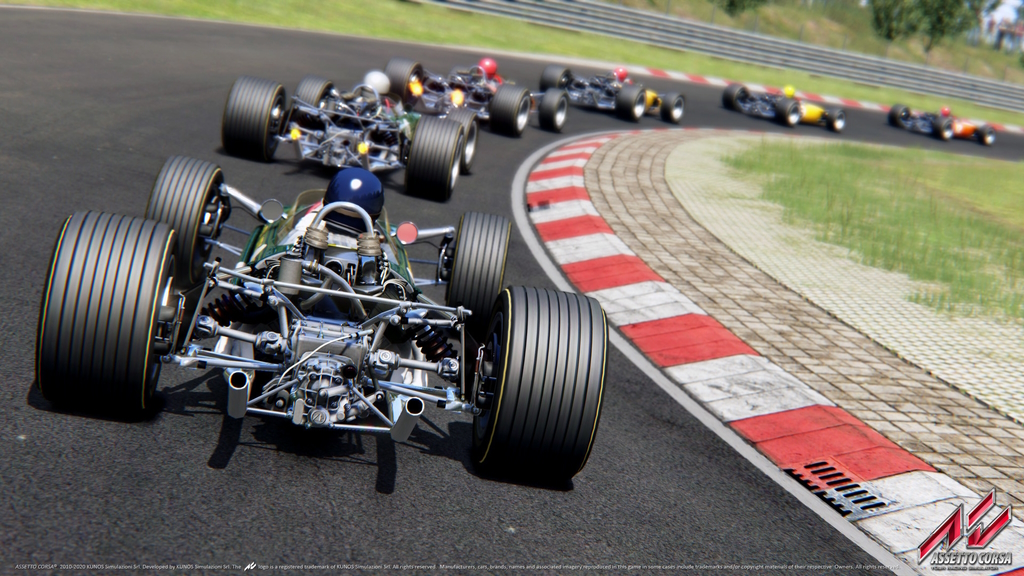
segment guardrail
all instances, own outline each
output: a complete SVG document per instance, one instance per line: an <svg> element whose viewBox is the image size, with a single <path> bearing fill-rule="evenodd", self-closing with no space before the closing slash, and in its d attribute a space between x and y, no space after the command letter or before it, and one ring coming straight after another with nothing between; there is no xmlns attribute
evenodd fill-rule
<svg viewBox="0 0 1024 576"><path fill-rule="evenodd" d="M959 98L996 108L1024 112L1024 86L882 58L837 50L669 16L664 16L616 5L586 0L426 0L433 3L471 11L503 16L554 27L591 32L658 46L702 53L736 61L805 71L868 84L889 86L926 94Z"/></svg>

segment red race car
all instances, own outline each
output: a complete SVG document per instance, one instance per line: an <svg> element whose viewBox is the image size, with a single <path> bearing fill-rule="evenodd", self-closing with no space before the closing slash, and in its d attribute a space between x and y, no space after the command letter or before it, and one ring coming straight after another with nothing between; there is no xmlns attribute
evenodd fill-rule
<svg viewBox="0 0 1024 576"><path fill-rule="evenodd" d="M954 138L963 139L974 139L986 146L991 146L995 141L996 137L995 130L987 124L977 124L971 121L952 116L948 107L943 107L939 114L912 111L906 106L896 104L890 109L888 118L890 125L916 132L933 135L937 138L946 141Z"/></svg>

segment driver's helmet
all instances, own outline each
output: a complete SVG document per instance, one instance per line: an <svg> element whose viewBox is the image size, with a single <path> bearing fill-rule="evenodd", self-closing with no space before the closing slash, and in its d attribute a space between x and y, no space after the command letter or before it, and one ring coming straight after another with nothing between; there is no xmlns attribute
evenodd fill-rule
<svg viewBox="0 0 1024 576"><path fill-rule="evenodd" d="M942 117L946 117L950 116L951 112L949 107L943 107L941 110L941 115Z"/></svg>
<svg viewBox="0 0 1024 576"><path fill-rule="evenodd" d="M796 92L794 87L792 85L788 85L784 87L783 91L786 98L794 98Z"/></svg>
<svg viewBox="0 0 1024 576"><path fill-rule="evenodd" d="M479 68L483 71L486 80L491 80L495 78L498 68L497 62L494 59L487 57L481 59L478 63Z"/></svg>
<svg viewBox="0 0 1024 576"><path fill-rule="evenodd" d="M378 94L382 96L386 94L390 91L390 82L386 74L378 70L373 70L368 72L367 72L363 79L362 83L367 86L372 87Z"/></svg>
<svg viewBox="0 0 1024 576"><path fill-rule="evenodd" d="M335 202L350 202L362 207L374 222L384 208L384 192L381 182L374 174L362 168L354 167L348 167L338 172L332 179L326 191L323 202L325 206ZM366 232L364 223L360 217L356 215L352 216L335 211L326 215L325 220L334 225L339 226L347 232L358 234Z"/></svg>
<svg viewBox="0 0 1024 576"><path fill-rule="evenodd" d="M628 70L624 67L617 67L613 72L616 79L619 83L625 82L628 77Z"/></svg>

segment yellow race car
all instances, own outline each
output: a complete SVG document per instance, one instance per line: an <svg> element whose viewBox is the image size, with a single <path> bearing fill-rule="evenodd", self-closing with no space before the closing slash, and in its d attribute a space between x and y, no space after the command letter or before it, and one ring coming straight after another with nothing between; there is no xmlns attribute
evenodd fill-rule
<svg viewBox="0 0 1024 576"><path fill-rule="evenodd" d="M678 93L660 94L633 82L628 77L628 71L622 66L605 75L587 77L577 76L570 70L559 65L548 65L543 72L540 83L542 93L551 88L565 89L572 105L614 112L620 118L636 122L646 114L657 115L666 122L677 124L682 120L685 112L685 97Z"/></svg>
<svg viewBox="0 0 1024 576"><path fill-rule="evenodd" d="M781 124L791 127L799 123L825 126L835 132L840 132L844 129L846 119L844 110L840 108L827 109L819 106L801 101L795 98L795 91L792 86L787 86L782 94L771 94L751 91L741 84L730 84L723 93L723 106L727 109L737 110L749 115L775 120Z"/></svg>

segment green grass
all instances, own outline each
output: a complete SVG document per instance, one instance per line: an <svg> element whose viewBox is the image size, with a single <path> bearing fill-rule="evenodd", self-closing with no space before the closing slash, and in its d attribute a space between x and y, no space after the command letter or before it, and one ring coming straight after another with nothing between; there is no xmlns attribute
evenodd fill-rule
<svg viewBox="0 0 1024 576"><path fill-rule="evenodd" d="M534 25L514 20L469 13L397 0L252 0L21 0L19 4L83 8L169 15L244 22L442 44L452 44L538 53L547 53L640 65L771 85L792 84L805 91L890 104L897 102L924 109L936 109L949 104L958 115L996 122L1024 125L1024 114L992 109L967 102L914 94L901 90L868 86L792 71L782 71L605 37Z"/></svg>
<svg viewBox="0 0 1024 576"><path fill-rule="evenodd" d="M911 149L898 149L857 144L831 144L813 147L790 142L767 141L726 159L727 164L763 185L763 198L782 205L786 222L812 227L819 240L850 249L857 259L866 265L907 274L911 279L940 284L941 289L914 294L912 300L941 310L967 315L984 315L1021 322L1024 318L1024 190L1019 186L1024 179L1024 164Z"/></svg>

